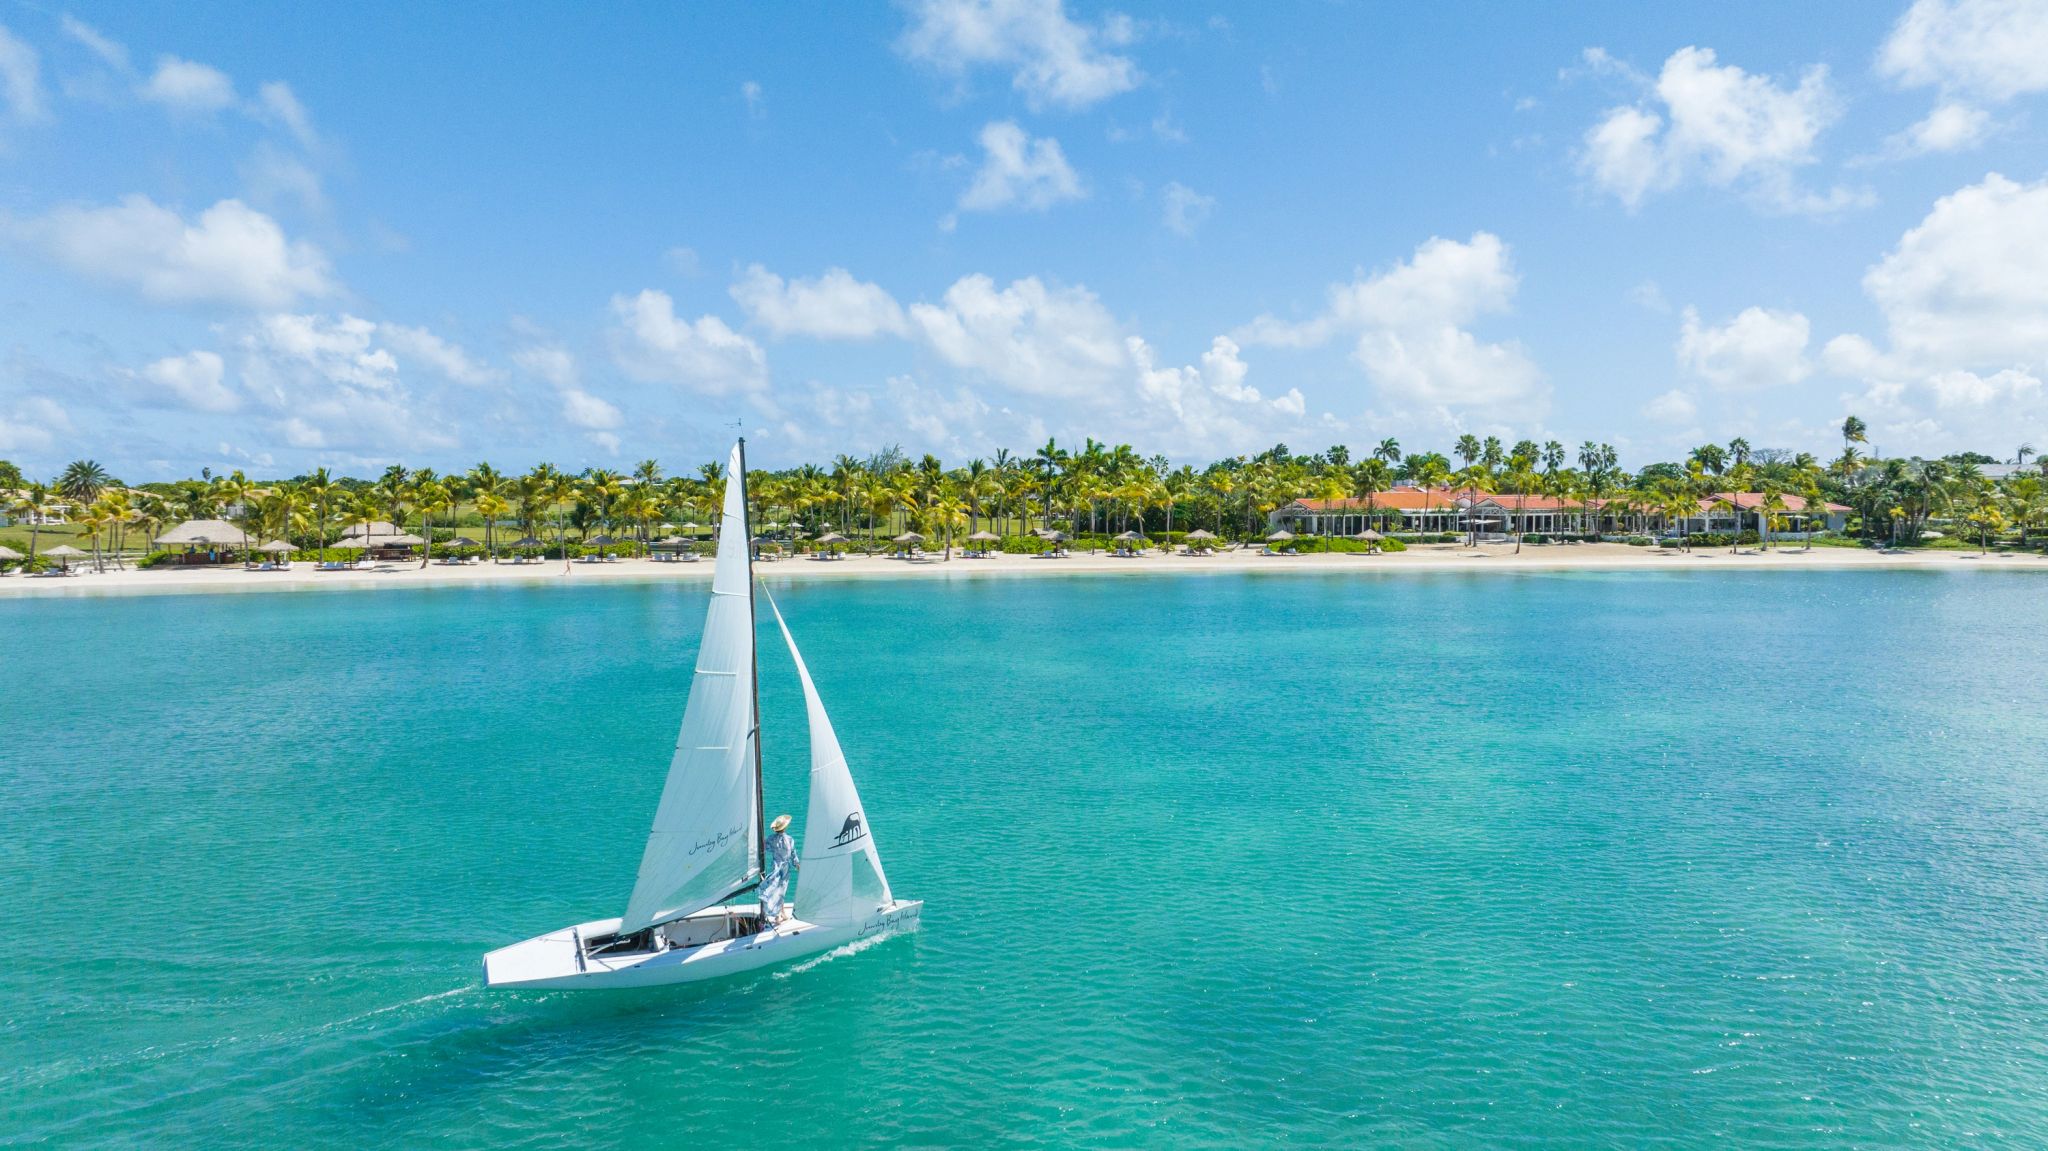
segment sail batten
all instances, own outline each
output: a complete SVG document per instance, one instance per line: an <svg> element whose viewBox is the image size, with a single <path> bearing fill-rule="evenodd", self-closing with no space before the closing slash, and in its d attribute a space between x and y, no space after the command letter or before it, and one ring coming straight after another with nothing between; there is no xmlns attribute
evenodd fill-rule
<svg viewBox="0 0 2048 1151"><path fill-rule="evenodd" d="M743 456L737 445L732 454L721 520L711 599L676 748L620 930L630 932L696 912L729 897L758 879L760 869L758 763L752 752L758 727L752 683L755 647Z"/></svg>

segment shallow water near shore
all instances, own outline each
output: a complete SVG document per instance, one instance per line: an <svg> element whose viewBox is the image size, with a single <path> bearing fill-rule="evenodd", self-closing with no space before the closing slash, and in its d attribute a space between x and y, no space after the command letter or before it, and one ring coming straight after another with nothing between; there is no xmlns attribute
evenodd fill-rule
<svg viewBox="0 0 2048 1151"><path fill-rule="evenodd" d="M475 986L483 950L623 907L675 734L704 607L702 584L447 587L372 596L178 596L0 600L0 903L16 914L0 945L0 1141L113 1146L1130 1145L1180 1147L1270 1145L1802 1147L2048 1145L2048 577L2026 572L1698 572L772 583L832 711L896 892L927 901L923 932L772 974L642 994L486 993ZM805 747L788 656L762 631L768 805L803 817Z"/></svg>

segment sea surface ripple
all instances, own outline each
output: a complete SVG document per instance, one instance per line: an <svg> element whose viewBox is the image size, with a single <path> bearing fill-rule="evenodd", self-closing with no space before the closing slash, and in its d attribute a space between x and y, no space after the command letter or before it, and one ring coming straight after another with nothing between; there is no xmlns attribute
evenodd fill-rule
<svg viewBox="0 0 2048 1151"><path fill-rule="evenodd" d="M623 906L675 734L704 608L701 586L463 588L320 595L0 601L0 904L17 913L0 942L0 1145L224 1147L909 1146L1899 1147L2048 1146L2048 581L2026 573L1817 572L928 581L777 585L854 768L894 888L927 902L922 929L751 978L642 993L490 993L477 986L485 950ZM761 632L769 806L803 817L806 750L788 656Z"/></svg>

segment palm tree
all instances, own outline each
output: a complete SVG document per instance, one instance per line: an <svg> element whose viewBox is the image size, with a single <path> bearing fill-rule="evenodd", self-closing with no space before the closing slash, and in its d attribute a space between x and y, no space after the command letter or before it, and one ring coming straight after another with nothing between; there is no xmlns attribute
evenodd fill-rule
<svg viewBox="0 0 2048 1151"><path fill-rule="evenodd" d="M512 505L495 490L478 493L473 500L479 515L484 518L487 550L494 565L498 562L495 547L495 524L497 520L509 513Z"/></svg>
<svg viewBox="0 0 2048 1151"><path fill-rule="evenodd" d="M57 491L75 507L82 509L96 501L102 492L113 483L106 469L95 461L88 459L75 460L62 471L56 483Z"/></svg>
<svg viewBox="0 0 2048 1151"><path fill-rule="evenodd" d="M2028 544L2028 529L2043 509L2044 487L2042 478L2037 476L2017 476L2007 481L2005 492L2010 508L2011 518L2019 528L2019 545L2024 550Z"/></svg>
<svg viewBox="0 0 2048 1151"><path fill-rule="evenodd" d="M574 502L577 490L573 477L550 468L547 476L543 497L546 506L554 510L555 515L556 541L565 564L564 574L572 570L566 543L567 520L564 508Z"/></svg>
<svg viewBox="0 0 2048 1151"><path fill-rule="evenodd" d="M1402 458L1402 450L1398 440L1392 437L1382 439L1372 453L1373 457L1390 466L1399 463Z"/></svg>
<svg viewBox="0 0 2048 1151"><path fill-rule="evenodd" d="M1841 427L1841 434L1844 445L1845 455L1852 451L1855 444L1867 444L1867 426L1864 421L1852 414L1845 418Z"/></svg>
<svg viewBox="0 0 2048 1151"><path fill-rule="evenodd" d="M319 530L318 534L319 546L324 551L328 542L328 528L330 507L337 490L336 486L327 468L319 467L302 482L301 488L313 506Z"/></svg>
<svg viewBox="0 0 2048 1151"><path fill-rule="evenodd" d="M1378 518L1377 493L1381 490L1385 490L1391 481L1391 471L1387 462L1376 454L1372 457L1361 461L1353 470L1354 492L1356 498L1364 499L1367 505L1366 522L1368 526L1378 526L1373 522Z"/></svg>
<svg viewBox="0 0 2048 1151"><path fill-rule="evenodd" d="M1477 495L1491 492L1493 488L1493 474L1482 463L1471 463L1453 478L1457 485L1466 491L1466 507L1465 514L1468 537L1468 546L1477 547L1478 521L1476 513Z"/></svg>
<svg viewBox="0 0 2048 1151"><path fill-rule="evenodd" d="M247 478L239 468L228 476L217 478L210 485L217 506L229 513L229 518L247 536L260 534L261 528L256 500L265 491ZM245 540L243 557L247 560L251 544Z"/></svg>
<svg viewBox="0 0 2048 1151"><path fill-rule="evenodd" d="M1510 459L1510 469L1507 479L1514 489L1516 496L1515 531L1515 554L1520 555L1526 528L1526 496L1530 489L1540 483L1540 479L1533 469L1534 459L1532 455L1525 455L1519 452Z"/></svg>
<svg viewBox="0 0 2048 1151"><path fill-rule="evenodd" d="M424 478L417 480L412 487L412 500L420 512L424 543L421 568L427 567L430 562L433 539L433 515L437 510L452 513L458 501L448 485L427 471L422 471Z"/></svg>
<svg viewBox="0 0 2048 1151"><path fill-rule="evenodd" d="M346 527L363 527L365 534L365 542L367 542L370 525L380 518L380 498L375 492L367 490L357 493L347 493L338 503L341 513L341 522ZM363 553L355 551L354 556L360 557Z"/></svg>
<svg viewBox="0 0 2048 1151"><path fill-rule="evenodd" d="M1469 432L1459 436L1453 451L1468 469L1483 453L1483 446L1477 437Z"/></svg>
<svg viewBox="0 0 2048 1151"><path fill-rule="evenodd" d="M1323 533L1326 552L1331 550L1329 523L1335 519L1335 504L1349 494L1349 475L1342 468L1330 468L1315 479L1317 497L1326 502L1326 518Z"/></svg>
<svg viewBox="0 0 2048 1151"><path fill-rule="evenodd" d="M1439 454L1430 452L1417 455L1411 454L1407 459L1407 466L1412 480L1423 489L1425 498L1425 523L1428 523L1433 511L1433 494L1452 477L1447 460Z"/></svg>
<svg viewBox="0 0 2048 1151"><path fill-rule="evenodd" d="M510 504L505 497L510 487L506 479L488 462L480 462L471 469L466 478L467 486L479 514L483 519L487 551L495 564L495 530L497 521L510 511ZM487 502L492 510L484 510Z"/></svg>

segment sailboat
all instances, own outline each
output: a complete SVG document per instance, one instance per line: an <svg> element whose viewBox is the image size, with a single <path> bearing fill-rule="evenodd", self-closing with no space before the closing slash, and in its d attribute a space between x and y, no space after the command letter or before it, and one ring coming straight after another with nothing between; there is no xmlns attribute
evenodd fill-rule
<svg viewBox="0 0 2048 1151"><path fill-rule="evenodd" d="M798 875L800 900L769 922L758 902L738 902L761 883L765 846L756 614L746 493L745 442L738 442L730 455L710 605L674 755L624 915L572 925L490 952L483 959L486 986L497 988L595 989L644 987L703 980L782 963L872 936L916 930L923 902L896 899L891 893L867 818L836 734L797 645L771 596L767 598L796 668L806 704L811 757L809 798Z"/></svg>

